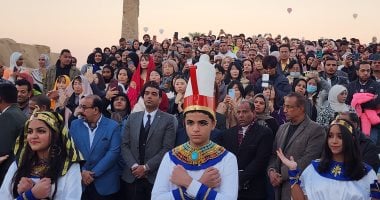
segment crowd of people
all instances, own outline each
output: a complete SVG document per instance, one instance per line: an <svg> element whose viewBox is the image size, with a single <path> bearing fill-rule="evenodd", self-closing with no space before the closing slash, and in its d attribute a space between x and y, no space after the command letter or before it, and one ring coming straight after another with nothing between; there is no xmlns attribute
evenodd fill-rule
<svg viewBox="0 0 380 200"><path fill-rule="evenodd" d="M233 35L222 32L218 35L206 35L167 39L160 42L146 33L141 41L121 38L118 45L94 49L83 66L77 66L77 60L68 49L63 49L54 65L47 54L40 54L37 67L32 70L23 64L23 56L19 51L11 54L9 67L0 65L0 199L181 199L260 199L264 200L317 199L380 199L380 192L376 174L380 166L380 43L364 44L354 38L308 40L276 36L269 34L247 37L243 34Z"/></svg>

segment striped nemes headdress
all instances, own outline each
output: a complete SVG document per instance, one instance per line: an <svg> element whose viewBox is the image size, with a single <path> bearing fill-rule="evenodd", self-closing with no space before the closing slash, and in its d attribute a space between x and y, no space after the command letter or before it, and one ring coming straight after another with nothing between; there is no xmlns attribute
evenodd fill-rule
<svg viewBox="0 0 380 200"><path fill-rule="evenodd" d="M19 136L16 141L14 149L14 153L16 158L17 165L20 166L26 149L28 145L27 138L29 124L31 121L36 119L44 122L55 132L51 134L58 134L61 138L67 155L65 159L64 165L61 172L60 171L61 177L65 175L69 169L72 163L79 162L83 161L83 157L80 153L76 148L74 144L73 140L69 133L67 128L64 125L64 121L61 115L57 114L59 113L47 112L49 111L39 112L35 110L31 116L29 120L25 123L24 133ZM50 143L50 147L54 146ZM57 153L61 153L60 149Z"/></svg>

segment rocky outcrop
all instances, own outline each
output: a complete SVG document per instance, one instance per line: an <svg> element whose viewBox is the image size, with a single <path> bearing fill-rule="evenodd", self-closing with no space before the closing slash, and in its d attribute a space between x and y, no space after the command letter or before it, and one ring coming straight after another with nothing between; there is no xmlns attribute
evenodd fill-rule
<svg viewBox="0 0 380 200"><path fill-rule="evenodd" d="M25 66L29 68L34 68L38 67L38 59L41 53L49 54L50 60L50 65L55 64L59 56L59 54L55 53L51 53L50 47L49 47L45 45L34 45L18 43L15 41L11 39L5 38L0 38L0 64L7 66L9 66L10 58L10 56L12 53L17 51L23 54L24 62L23 66Z"/></svg>
<svg viewBox="0 0 380 200"><path fill-rule="evenodd" d="M128 40L138 39L138 27L139 7L139 0L123 0L123 13L122 26L122 30L121 37L123 37L127 39Z"/></svg>

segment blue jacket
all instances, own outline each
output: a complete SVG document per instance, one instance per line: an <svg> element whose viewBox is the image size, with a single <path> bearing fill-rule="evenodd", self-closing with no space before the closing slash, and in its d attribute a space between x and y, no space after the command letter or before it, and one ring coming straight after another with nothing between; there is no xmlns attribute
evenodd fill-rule
<svg viewBox="0 0 380 200"><path fill-rule="evenodd" d="M95 178L94 182L97 192L101 195L107 195L115 193L119 190L120 184L120 171L118 163L119 160L121 139L120 134L120 128L118 123L112 120L102 116L95 133L91 148L90 147L88 129L85 125L86 122L82 119L78 119L73 121L70 128L70 132L77 147L82 154L86 162L82 167L82 170L87 170L95 173L94 178Z"/></svg>

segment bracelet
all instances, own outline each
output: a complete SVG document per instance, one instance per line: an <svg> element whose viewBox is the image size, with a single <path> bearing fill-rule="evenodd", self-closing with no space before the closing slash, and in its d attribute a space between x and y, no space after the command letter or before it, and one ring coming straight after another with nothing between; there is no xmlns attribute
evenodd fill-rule
<svg viewBox="0 0 380 200"><path fill-rule="evenodd" d="M291 189L294 185L298 184L299 185L301 184L300 177L300 170L298 169L294 170L288 170L289 180L290 185L291 183Z"/></svg>

